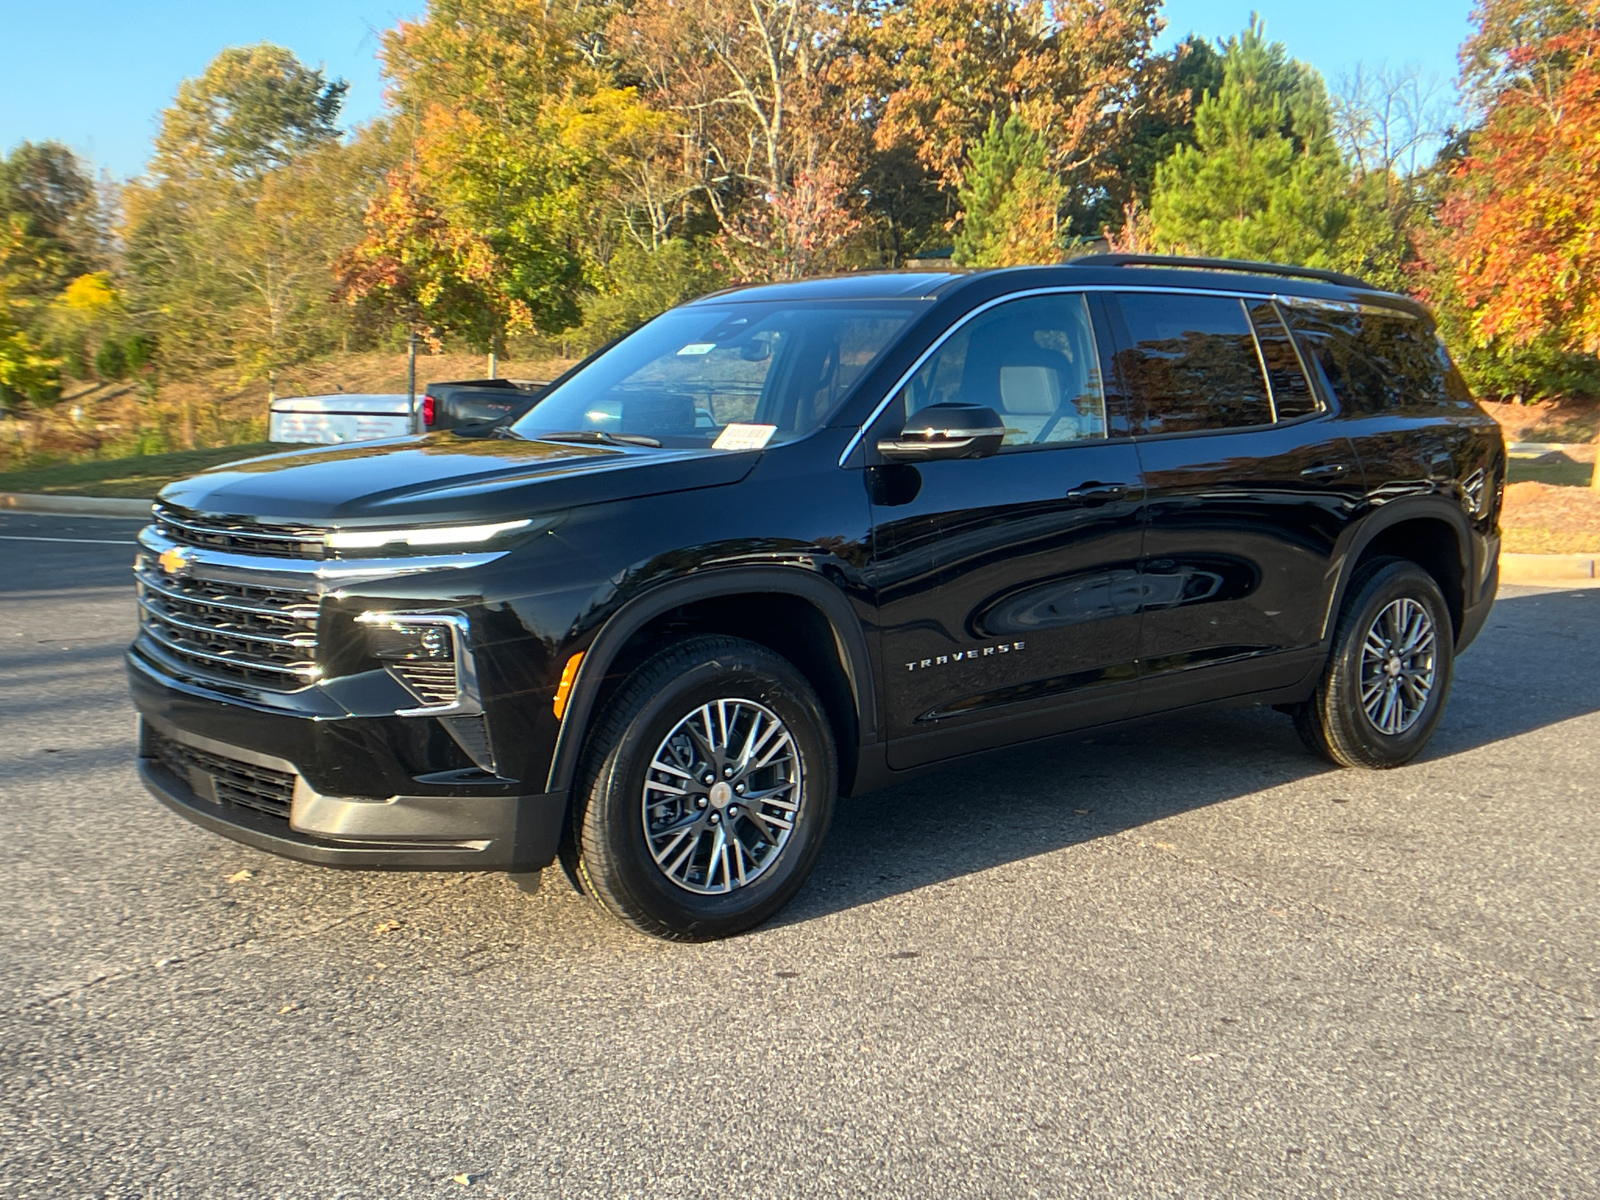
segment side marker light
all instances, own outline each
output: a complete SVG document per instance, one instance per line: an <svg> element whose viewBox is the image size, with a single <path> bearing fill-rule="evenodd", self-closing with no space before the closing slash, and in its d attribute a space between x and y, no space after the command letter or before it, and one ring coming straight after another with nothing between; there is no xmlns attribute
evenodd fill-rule
<svg viewBox="0 0 1600 1200"><path fill-rule="evenodd" d="M559 719L564 718L571 691L585 653L581 651L569 657L564 667L552 704L554 715Z"/></svg>

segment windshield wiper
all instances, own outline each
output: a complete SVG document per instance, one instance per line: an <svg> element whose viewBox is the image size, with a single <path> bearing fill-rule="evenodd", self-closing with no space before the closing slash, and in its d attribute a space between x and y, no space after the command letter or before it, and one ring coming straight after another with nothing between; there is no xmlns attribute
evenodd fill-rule
<svg viewBox="0 0 1600 1200"><path fill-rule="evenodd" d="M532 435L535 440L578 442L585 443L632 445L659 448L664 444L657 439L642 435L610 432L601 430L574 430L575 431L540 432Z"/></svg>

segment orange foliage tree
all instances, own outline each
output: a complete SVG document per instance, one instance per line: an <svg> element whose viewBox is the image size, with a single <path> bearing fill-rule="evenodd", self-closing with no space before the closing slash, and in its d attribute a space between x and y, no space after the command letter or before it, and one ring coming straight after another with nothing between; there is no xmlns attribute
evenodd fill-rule
<svg viewBox="0 0 1600 1200"><path fill-rule="evenodd" d="M874 134L881 147L903 142L915 146L918 158L952 190L963 183L964 166L994 117L1003 122L1014 113L1039 135L1047 149L1048 167L1070 186L1086 189L1113 185L1114 164L1152 102L1164 102L1156 79L1172 65L1151 55L1151 45L1162 27L1157 0L910 0L871 20L863 40L875 48L867 90L882 112Z"/></svg>
<svg viewBox="0 0 1600 1200"><path fill-rule="evenodd" d="M1463 48L1463 77L1486 105L1483 126L1474 135L1441 213L1442 234L1429 257L1452 267L1454 287L1469 310L1472 333L1483 345L1498 340L1524 346L1549 337L1568 350L1600 353L1600 4L1534 4L1498 0L1478 8L1479 34Z"/></svg>

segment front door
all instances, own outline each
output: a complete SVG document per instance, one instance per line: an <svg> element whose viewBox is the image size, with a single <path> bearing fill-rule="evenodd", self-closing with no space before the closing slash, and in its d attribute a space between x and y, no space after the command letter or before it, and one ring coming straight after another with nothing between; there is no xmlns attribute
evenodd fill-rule
<svg viewBox="0 0 1600 1200"><path fill-rule="evenodd" d="M1121 294L1118 369L1134 396L1134 429L1148 496L1144 560L1140 711L1154 711L1297 684L1314 665L1338 567L1339 539L1357 515L1364 491L1360 465L1339 421L1312 389L1275 303L1227 296L1151 292Z"/></svg>
<svg viewBox="0 0 1600 1200"><path fill-rule="evenodd" d="M991 458L872 466L867 471L874 523L873 558L868 572L878 607L890 765L901 769L974 750L1115 719L1130 711L1137 673L1142 484L1121 401L1105 389L1088 298L1078 292L1014 299L982 312L957 328L922 366L869 433L869 441L896 433L909 414L934 403L970 403L994 407L1008 427L1003 449Z"/></svg>

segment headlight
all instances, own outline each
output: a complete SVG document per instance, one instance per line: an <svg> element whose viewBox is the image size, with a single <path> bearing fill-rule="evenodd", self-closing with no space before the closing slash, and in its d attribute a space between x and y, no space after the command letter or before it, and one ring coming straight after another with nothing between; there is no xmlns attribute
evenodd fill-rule
<svg viewBox="0 0 1600 1200"><path fill-rule="evenodd" d="M324 535L324 544L330 549L373 549L391 545L424 546L449 546L482 544L503 533L524 529L532 524L531 518L516 521L478 525L386 530L355 530L330 532Z"/></svg>

